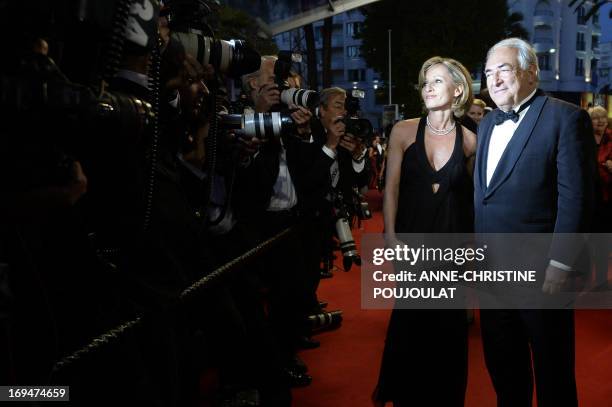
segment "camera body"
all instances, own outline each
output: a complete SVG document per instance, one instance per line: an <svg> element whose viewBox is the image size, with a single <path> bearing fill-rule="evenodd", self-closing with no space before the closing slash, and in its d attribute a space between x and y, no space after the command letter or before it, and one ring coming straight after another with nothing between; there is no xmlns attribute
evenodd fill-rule
<svg viewBox="0 0 612 407"><path fill-rule="evenodd" d="M347 91L347 97L345 101L346 116L343 120L346 127L345 132L352 135L357 138L365 145L371 145L374 135L373 126L369 120L359 117L360 105L360 100L366 96L364 90L352 89Z"/></svg>
<svg viewBox="0 0 612 407"><path fill-rule="evenodd" d="M357 138L361 140L364 145L369 145L373 139L373 128L370 121L366 119L357 117L351 117L347 115L346 117L342 119L342 120L345 125L345 133L350 134Z"/></svg>

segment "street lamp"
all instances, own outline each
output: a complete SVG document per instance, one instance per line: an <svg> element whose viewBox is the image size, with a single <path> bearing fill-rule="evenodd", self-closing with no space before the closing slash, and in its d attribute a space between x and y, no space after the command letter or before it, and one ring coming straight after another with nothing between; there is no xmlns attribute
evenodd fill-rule
<svg viewBox="0 0 612 407"><path fill-rule="evenodd" d="M388 28L388 41L389 53L388 57L389 61L388 60L389 70L389 76L388 80L389 84L388 94L389 98L388 104L391 105L392 103L392 82L391 75L392 71L391 66L391 34L392 30Z"/></svg>

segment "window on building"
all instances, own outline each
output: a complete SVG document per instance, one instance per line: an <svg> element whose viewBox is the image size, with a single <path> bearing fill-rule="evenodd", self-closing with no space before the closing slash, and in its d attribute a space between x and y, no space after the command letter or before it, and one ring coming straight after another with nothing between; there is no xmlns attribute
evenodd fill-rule
<svg viewBox="0 0 612 407"><path fill-rule="evenodd" d="M344 72L341 70L333 70L332 73L332 83L339 83L343 81L344 77Z"/></svg>
<svg viewBox="0 0 612 407"><path fill-rule="evenodd" d="M347 72L347 81L353 82L364 81L366 80L366 74L365 69L348 69Z"/></svg>
<svg viewBox="0 0 612 407"><path fill-rule="evenodd" d="M593 58L592 60L591 58L591 74L592 76L597 73L598 65L598 59Z"/></svg>
<svg viewBox="0 0 612 407"><path fill-rule="evenodd" d="M584 51L585 50L585 46L584 33L580 32L578 32L576 38L576 50L580 51Z"/></svg>
<svg viewBox="0 0 612 407"><path fill-rule="evenodd" d="M591 49L595 49L599 47L599 36L595 35L593 35L592 38Z"/></svg>
<svg viewBox="0 0 612 407"><path fill-rule="evenodd" d="M349 58L359 58L360 56L359 46L349 46L347 47L346 48L346 56Z"/></svg>
<svg viewBox="0 0 612 407"><path fill-rule="evenodd" d="M575 76L584 76L584 60L580 58L576 58L575 67Z"/></svg>
<svg viewBox="0 0 612 407"><path fill-rule="evenodd" d="M582 6L580 7L579 7L576 13L577 15L577 23L578 25L582 25L586 24L586 22L584 18L586 13L585 10L586 9Z"/></svg>
<svg viewBox="0 0 612 407"><path fill-rule="evenodd" d="M542 54L538 54L538 64L541 71L548 71L551 69L550 66L550 55L547 53L540 53Z"/></svg>
<svg viewBox="0 0 612 407"><path fill-rule="evenodd" d="M342 36L343 30L343 24L339 23L334 23L332 27L332 36Z"/></svg>
<svg viewBox="0 0 612 407"><path fill-rule="evenodd" d="M553 41L553 33L551 27L547 26L537 26L534 30L534 43L539 43L543 44L552 45Z"/></svg>
<svg viewBox="0 0 612 407"><path fill-rule="evenodd" d="M323 27L322 26L318 26L314 28L314 31L315 41L319 42L322 41L322 31Z"/></svg>
<svg viewBox="0 0 612 407"><path fill-rule="evenodd" d="M550 3L548 0L540 0L536 5L534 14L537 16L553 16L553 12L551 8Z"/></svg>
<svg viewBox="0 0 612 407"><path fill-rule="evenodd" d="M352 23L347 23L346 28L346 35L350 37L354 37L360 33L364 25L360 22L350 22Z"/></svg>
<svg viewBox="0 0 612 407"><path fill-rule="evenodd" d="M593 15L592 20L593 24L598 25L599 25L599 13L597 13Z"/></svg>

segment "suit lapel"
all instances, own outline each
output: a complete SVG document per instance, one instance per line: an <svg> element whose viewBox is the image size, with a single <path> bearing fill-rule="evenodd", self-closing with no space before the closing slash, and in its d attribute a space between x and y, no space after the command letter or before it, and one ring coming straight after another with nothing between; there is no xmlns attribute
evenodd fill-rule
<svg viewBox="0 0 612 407"><path fill-rule="evenodd" d="M480 189L483 193L486 189L486 165L488 157L489 144L494 123L494 120L488 120L482 123L484 126L479 127L478 136L478 143L475 168L475 181L476 187Z"/></svg>
<svg viewBox="0 0 612 407"><path fill-rule="evenodd" d="M506 147L494 172L489 185L485 193L485 198L489 197L509 176L513 169L531 135L547 99L546 96L540 96L535 99ZM486 160L483 167L486 168ZM488 150L488 140L487 142L487 152ZM486 179L484 185L486 185Z"/></svg>

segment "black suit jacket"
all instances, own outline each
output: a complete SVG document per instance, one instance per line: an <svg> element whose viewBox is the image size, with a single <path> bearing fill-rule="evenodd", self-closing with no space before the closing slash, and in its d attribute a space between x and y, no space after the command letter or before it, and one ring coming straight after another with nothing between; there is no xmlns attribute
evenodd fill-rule
<svg viewBox="0 0 612 407"><path fill-rule="evenodd" d="M325 130L318 119L312 125L314 142L310 145L312 158L309 160L311 163L311 168L305 184L305 190L307 197L307 203L311 208L320 209L326 206L326 197L332 190L330 169L334 161L322 150L327 138ZM336 187L347 199L351 195L353 186L362 187L368 184L371 173L367 162L362 171L358 173L353 169L353 161L350 153L343 148L337 148L338 153L337 157L339 169L339 179Z"/></svg>
<svg viewBox="0 0 612 407"><path fill-rule="evenodd" d="M488 153L495 114L488 114L480 123L478 135L478 145L474 176L475 196L475 231L481 233L577 233L585 230L593 201L592 162L592 130L590 118L586 112L576 106L541 94L534 100L506 148L488 186L486 184L486 169ZM549 256L568 265L573 263L577 253L553 242Z"/></svg>
<svg viewBox="0 0 612 407"><path fill-rule="evenodd" d="M281 147L277 141L269 141L262 146L257 154L248 165L239 169L235 189L237 199L234 200L238 213L244 217L251 218L266 210L273 195L273 188L279 173L280 158L279 154ZM283 142L286 152L287 165L298 197L298 207L303 207L305 198L304 193L304 180L309 176L308 171L309 164L308 162L311 157L309 144L294 136L283 137Z"/></svg>

